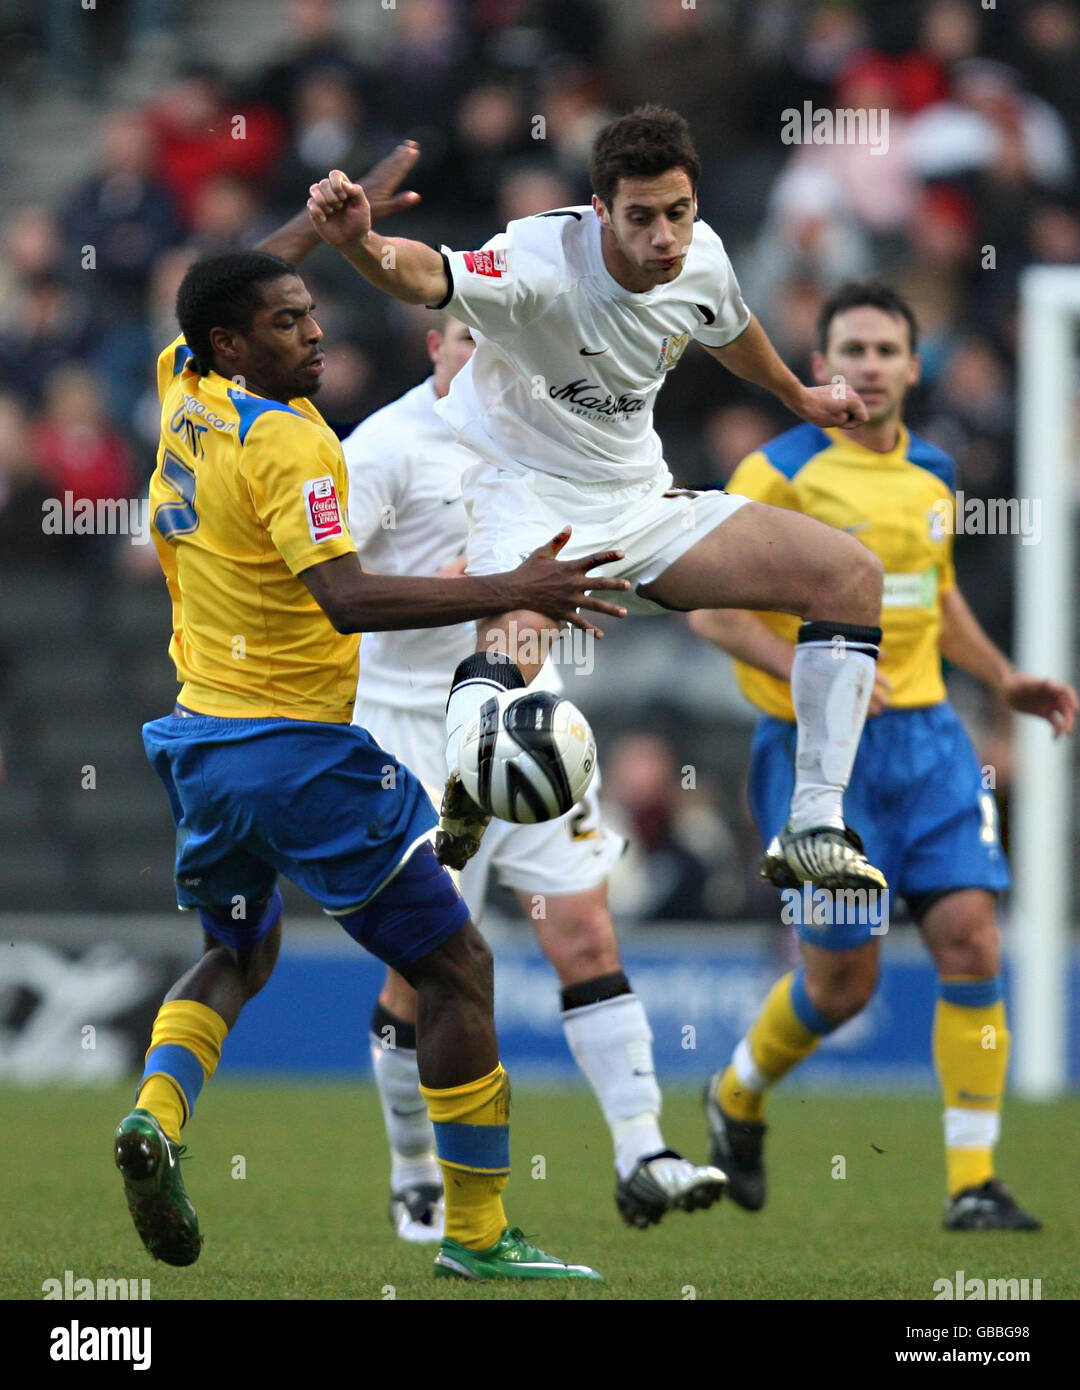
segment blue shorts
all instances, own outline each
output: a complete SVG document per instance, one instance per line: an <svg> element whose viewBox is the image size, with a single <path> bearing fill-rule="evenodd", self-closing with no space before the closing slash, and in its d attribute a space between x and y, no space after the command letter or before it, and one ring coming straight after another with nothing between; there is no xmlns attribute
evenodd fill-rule
<svg viewBox="0 0 1080 1390"><path fill-rule="evenodd" d="M946 703L910 710L888 710L866 722L844 801L845 820L862 838L869 860L884 872L891 894L905 897L916 916L922 899L969 887L998 892L1010 887L1010 875L1000 840L994 796L984 786L974 749L954 709ZM761 838L766 845L787 821L794 784L796 726L790 722L763 715L753 737L749 790L751 807ZM868 941L881 917L872 922L865 912L856 920L816 923L804 912L792 916L802 940L832 949L849 949Z"/></svg>
<svg viewBox="0 0 1080 1390"><path fill-rule="evenodd" d="M275 925L273 914L261 911L281 873L306 892L388 965L401 966L417 960L458 931L469 917L464 902L426 843L438 818L420 781L358 726L284 719L246 719L171 715L143 725L145 751L166 789L177 830L176 881L179 907L200 909L208 931L234 947L252 946Z"/></svg>

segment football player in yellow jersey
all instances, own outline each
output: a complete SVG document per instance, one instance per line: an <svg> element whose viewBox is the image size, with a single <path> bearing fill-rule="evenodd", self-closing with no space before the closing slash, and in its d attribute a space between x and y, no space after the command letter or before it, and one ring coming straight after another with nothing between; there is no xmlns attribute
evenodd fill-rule
<svg viewBox="0 0 1080 1390"><path fill-rule="evenodd" d="M562 533L509 574L453 579L384 577L362 571L346 525L347 474L339 443L312 403L322 372L321 334L308 291L291 263L259 251L223 254L192 265L179 290L176 310L183 334L160 356L161 443L150 492L154 538L173 604L172 654L182 686L174 713L143 726L145 748L165 786L177 828L176 885L180 908L199 912L205 952L169 993L156 1018L134 1109L115 1131L115 1156L137 1231L151 1254L177 1266L195 1262L203 1241L180 1175L180 1133L241 1009L271 976L281 938L281 872L305 889L351 936L404 976L418 992L418 1061L446 1188L446 1236L436 1257L435 1274L471 1278L596 1278L595 1271L548 1256L507 1225L500 1197L509 1175L508 1081L499 1061L493 1018L491 954L430 843L437 817L418 780L351 720L360 632L453 624L481 617L497 602L538 603L555 619L591 629L579 607L621 616L623 610L586 592L627 586L587 574L621 552L607 551L570 564L554 559L569 533Z"/></svg>
<svg viewBox="0 0 1080 1390"><path fill-rule="evenodd" d="M952 556L953 460L908 430L901 419L905 396L919 378L915 319L907 303L886 285L851 283L834 292L822 309L814 368L818 381L845 381L863 399L870 419L847 432L801 424L744 459L727 485L731 491L817 517L856 536L880 557L885 568L881 658L866 726L846 795L870 856L908 905L934 961L939 985L933 1032L934 1061L943 1093L947 1194L944 1223L950 1229L1037 1229L1040 1223L1020 1208L993 1169L1010 1044L1001 985L995 894L1010 884L992 800L963 727L947 700L940 657L977 677L1016 710L1046 718L1057 734L1072 733L1078 702L1071 686L1018 672L984 633L956 584ZM878 937L888 926L888 896L803 891L793 879L783 893L784 921L796 924L805 965L777 982L725 1070L711 1078L706 1096L713 1160L728 1173L733 1200L756 1211L765 1201L763 1150L765 1093L834 1030L868 1004L878 979ZM783 824L794 775L796 732L789 688L797 620L783 615L721 610L693 614L694 630L734 656L740 687L761 712L753 740L749 795L758 828L767 846Z"/></svg>

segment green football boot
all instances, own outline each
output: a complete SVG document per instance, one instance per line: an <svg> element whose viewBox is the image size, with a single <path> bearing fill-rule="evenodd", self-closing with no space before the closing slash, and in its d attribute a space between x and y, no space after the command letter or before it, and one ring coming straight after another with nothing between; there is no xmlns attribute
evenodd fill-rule
<svg viewBox="0 0 1080 1390"><path fill-rule="evenodd" d="M190 1266L198 1259L202 1243L197 1215L185 1191L179 1163L184 1147L169 1140L155 1117L148 1111L136 1108L121 1121L114 1135L115 1162L123 1177L128 1208L142 1242L152 1256L174 1266Z"/></svg>
<svg viewBox="0 0 1080 1390"><path fill-rule="evenodd" d="M444 1238L435 1260L435 1277L457 1277L480 1281L493 1279L548 1280L580 1279L601 1280L601 1275L587 1266L565 1263L528 1242L520 1229L508 1227L497 1242L487 1250L476 1252L449 1238Z"/></svg>

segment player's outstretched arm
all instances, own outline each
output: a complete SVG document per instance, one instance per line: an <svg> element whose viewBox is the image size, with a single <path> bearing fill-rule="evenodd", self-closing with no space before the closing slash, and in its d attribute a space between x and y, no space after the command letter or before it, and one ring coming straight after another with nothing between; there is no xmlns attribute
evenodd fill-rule
<svg viewBox="0 0 1080 1390"><path fill-rule="evenodd" d="M752 315L748 326L735 340L721 348L706 346L706 351L736 376L767 389L799 417L822 428L852 426L865 422L869 416L866 407L853 389L840 381L826 386L806 387L791 371L779 356L757 318Z"/></svg>
<svg viewBox="0 0 1080 1390"><path fill-rule="evenodd" d="M555 558L570 536L570 528L566 528L512 571L484 576L467 576L441 579L388 576L363 571L355 552L310 567L299 575L336 629L342 633L369 632L446 626L522 609L540 612L559 624L563 622L604 635L577 611L582 608L616 617L624 617L626 609L592 596L590 590L628 590L627 580L589 576L589 571L624 557L621 550L598 552L577 561L562 562Z"/></svg>
<svg viewBox="0 0 1080 1390"><path fill-rule="evenodd" d="M442 255L427 244L400 238L385 238L372 230L373 211L364 188L350 181L341 170L333 170L327 177L311 187L307 208L313 228L320 238L335 248L375 287L407 303L435 305L446 299L450 289Z"/></svg>
<svg viewBox="0 0 1080 1390"><path fill-rule="evenodd" d="M378 163L360 180L368 199L373 222L416 205L422 200L415 191L399 191L400 184L415 164L420 154L419 146L410 139L399 144L392 153ZM277 255L293 264L298 264L322 242L305 204L304 209L281 227L256 244L254 249Z"/></svg>
<svg viewBox="0 0 1080 1390"><path fill-rule="evenodd" d="M942 595L941 604L942 612L941 651L946 660L966 671L999 693L1014 710L1044 718L1052 725L1055 737L1073 732L1080 701L1074 688L1063 683L1018 671L986 634L957 586L953 586Z"/></svg>

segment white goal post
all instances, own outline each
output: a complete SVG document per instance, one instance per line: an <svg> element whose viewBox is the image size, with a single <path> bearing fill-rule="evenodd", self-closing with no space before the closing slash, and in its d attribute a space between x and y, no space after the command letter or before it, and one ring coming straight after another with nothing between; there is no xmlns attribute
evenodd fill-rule
<svg viewBox="0 0 1080 1390"><path fill-rule="evenodd" d="M1024 670L1074 681L1074 544L1076 472L1080 463L1074 430L1077 397L1075 335L1080 319L1080 267L1032 267L1021 277L1017 496L1041 503L1041 538L1036 544L1018 545L1014 621L1016 663ZM1014 1091L1028 1099L1043 1099L1062 1094L1067 1086L1068 1002L1073 826L1072 748L1062 741L1054 742L1045 721L1020 716L1016 717L1011 849L1015 887L1012 903L1011 955L1015 964Z"/></svg>

